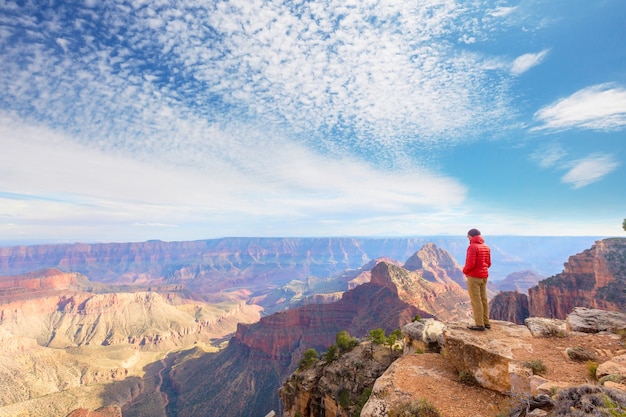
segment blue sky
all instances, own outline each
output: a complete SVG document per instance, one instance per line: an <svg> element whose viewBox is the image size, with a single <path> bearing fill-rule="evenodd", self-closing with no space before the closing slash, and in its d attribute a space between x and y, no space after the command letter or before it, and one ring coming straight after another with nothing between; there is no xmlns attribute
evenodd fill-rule
<svg viewBox="0 0 626 417"><path fill-rule="evenodd" d="M486 234L623 236L622 221L626 215L626 4L623 0L479 1L330 0L320 1L165 1L88 0L71 2L49 1L0 2L0 242L190 240L229 236L353 236L462 235L473 226Z"/></svg>

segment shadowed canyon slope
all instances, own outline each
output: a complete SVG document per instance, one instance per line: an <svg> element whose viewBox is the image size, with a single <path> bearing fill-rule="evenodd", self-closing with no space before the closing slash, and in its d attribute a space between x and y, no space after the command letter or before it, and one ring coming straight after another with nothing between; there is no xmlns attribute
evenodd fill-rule
<svg viewBox="0 0 626 417"><path fill-rule="evenodd" d="M225 350L216 354L206 354L182 361L175 366L170 376L176 394L170 411L180 416L216 416L221 415L258 416L281 407L278 395L279 386L295 367L305 349L312 348L322 352L335 342L336 334L344 329L356 337L365 337L372 329L383 328L387 334L410 321L417 315L424 317L437 316L444 320L467 318L469 301L465 290L444 273L445 269L458 270L449 254L433 246L426 247L419 255L423 260L422 268L410 271L387 261L381 261L371 270L371 281L346 292L340 301L323 305L308 305L264 317L258 323L238 326L237 332Z"/></svg>

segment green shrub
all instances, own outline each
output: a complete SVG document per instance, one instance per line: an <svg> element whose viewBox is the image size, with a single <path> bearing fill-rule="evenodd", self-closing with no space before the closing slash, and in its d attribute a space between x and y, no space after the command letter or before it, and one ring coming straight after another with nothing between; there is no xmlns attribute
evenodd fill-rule
<svg viewBox="0 0 626 417"><path fill-rule="evenodd" d="M384 330L381 328L377 328L379 329L370 330L368 338L375 344L382 345L386 343L386 338Z"/></svg>
<svg viewBox="0 0 626 417"><path fill-rule="evenodd" d="M368 387L362 392L355 406L355 409L353 415L355 417L359 417L362 409L365 404L366 404L370 397L372 392L372 388Z"/></svg>
<svg viewBox="0 0 626 417"><path fill-rule="evenodd" d="M545 365L542 360L538 359L534 360L525 361L523 364L525 367L530 368L533 372L534 375L543 375L547 371L547 367Z"/></svg>
<svg viewBox="0 0 626 417"><path fill-rule="evenodd" d="M345 389L341 389L338 393L338 402L342 408L346 409L349 407L350 403L350 391L344 388Z"/></svg>
<svg viewBox="0 0 626 417"><path fill-rule="evenodd" d="M325 355L325 360L329 363L330 363L337 359L337 351L338 349L336 345L331 345Z"/></svg>
<svg viewBox="0 0 626 417"><path fill-rule="evenodd" d="M389 409L388 416L391 417L404 417L408 416L415 417L439 417L441 416L438 410L429 402L425 399L420 399L413 402L408 402L399 404L390 410Z"/></svg>
<svg viewBox="0 0 626 417"><path fill-rule="evenodd" d="M356 338L351 337L347 331L344 330L336 334L336 344L341 351L344 352L348 351L352 349L359 344Z"/></svg>
<svg viewBox="0 0 626 417"><path fill-rule="evenodd" d="M459 374L459 382L465 385L472 386L480 386L480 385L474 375L469 371L461 371Z"/></svg>
<svg viewBox="0 0 626 417"><path fill-rule="evenodd" d="M589 377L593 379L597 379L597 374L596 374L598 367L598 363L597 363L593 361L588 361L585 363L588 373Z"/></svg>
<svg viewBox="0 0 626 417"><path fill-rule="evenodd" d="M298 369L305 369L309 367L313 364L319 359L319 355L317 351L312 348L308 348L303 354L303 356L298 365Z"/></svg>

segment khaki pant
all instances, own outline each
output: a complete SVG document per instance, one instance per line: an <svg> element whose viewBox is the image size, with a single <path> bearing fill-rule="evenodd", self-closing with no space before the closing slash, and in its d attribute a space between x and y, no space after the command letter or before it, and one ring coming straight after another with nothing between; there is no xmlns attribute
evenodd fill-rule
<svg viewBox="0 0 626 417"><path fill-rule="evenodd" d="M489 310L487 294L487 279L470 277L468 275L467 280L468 291L472 306L473 313L476 326L490 325L488 314L489 316Z"/></svg>

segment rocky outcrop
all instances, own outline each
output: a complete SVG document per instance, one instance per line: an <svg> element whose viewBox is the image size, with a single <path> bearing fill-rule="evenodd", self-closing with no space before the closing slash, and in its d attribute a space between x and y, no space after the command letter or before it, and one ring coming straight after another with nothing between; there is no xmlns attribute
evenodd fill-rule
<svg viewBox="0 0 626 417"><path fill-rule="evenodd" d="M596 242L591 248L569 258L562 273L541 281L535 286L528 289L528 297L520 292L503 291L490 300L490 317L497 320L509 321L522 324L527 317L542 317L563 319L577 307L582 307L614 311L626 311L626 238L612 238Z"/></svg>
<svg viewBox="0 0 626 417"><path fill-rule="evenodd" d="M466 284L466 280L462 272L462 268L455 260L448 251L442 249L431 243L427 243L418 251L406 261L403 268L410 271L420 271L423 278L428 281L441 284L448 285L455 283L463 288L467 288Z"/></svg>
<svg viewBox="0 0 626 417"><path fill-rule="evenodd" d="M442 417L473 417L477 415L502 415L502 409L495 408L498 402L512 404L521 399L521 408L552 407L567 410L562 401L577 399L576 392L588 391L589 369L587 364L569 358L565 352L574 346L577 350L592 352L599 365L596 372L597 384L591 391L611 393L611 398L626 398L626 356L626 351L620 336L604 331L592 335L571 330L580 320L580 316L596 318L587 322L599 322L609 313L613 318L613 330L621 331L626 314L594 310L573 313L567 318L566 325L557 319L552 326L544 318L542 323L534 323L533 333L527 327L506 322L492 321L492 331L474 332L466 328L467 323L460 322L441 324L441 338L423 331L428 327L434 330L437 326L406 326L404 330L406 344L414 346L439 339L441 353L424 353L416 355L414 350L405 348L405 354L393 363L374 384L371 395L361 412L361 417L375 417L383 415L410 401L426 400L437 409ZM572 411L582 405L571 403ZM301 414L306 417L314 414Z"/></svg>
<svg viewBox="0 0 626 417"><path fill-rule="evenodd" d="M614 311L626 311L626 238L612 238L596 242L591 248L569 258L563 272L540 282L538 285L529 289L529 314L534 317L543 317L564 319L576 307L583 307Z"/></svg>
<svg viewBox="0 0 626 417"><path fill-rule="evenodd" d="M577 332L592 333L607 332L618 333L626 330L626 313L622 312L606 311L581 307L576 307L567 317L567 325L569 330Z"/></svg>
<svg viewBox="0 0 626 417"><path fill-rule="evenodd" d="M387 346L373 344L372 342L362 342L351 350L341 353L339 358L329 361L324 358L311 365L300 368L293 373L279 389L279 395L284 405L283 417L310 416L323 416L350 417L357 415L365 402L374 383L398 356Z"/></svg>
<svg viewBox="0 0 626 417"><path fill-rule="evenodd" d="M512 322L518 324L523 324L525 319L529 317L528 298L525 294L520 293L516 291L508 291L506 292L501 292L491 299L489 303L489 317L498 320Z"/></svg>
<svg viewBox="0 0 626 417"><path fill-rule="evenodd" d="M5 303L13 298L24 298L23 295L30 295L52 290L63 290L73 288L78 288L81 284L84 285L87 280L78 273L69 273L63 272L57 269L46 269L44 270L31 272L27 274L14 276L0 276L0 303ZM23 297L16 297L21 294Z"/></svg>
<svg viewBox="0 0 626 417"><path fill-rule="evenodd" d="M458 319L467 317L469 307L467 294L457 283L440 275L446 283L432 282L424 278L422 270L409 271L393 263L381 261L371 270L370 281L344 293L342 299L335 303L308 305L263 317L258 323L238 326L235 336L224 351L212 357L201 357L179 365L172 378L181 408L177 410L181 417L202 415L201 410L229 410L233 415L246 416L256 416L270 410L280 410L280 401L277 395L278 388L282 382L296 367L305 350L311 348L323 353L334 343L337 333L344 330L354 337L361 338L366 337L370 330L381 328L388 334L409 322L416 316L427 318L435 316L445 319ZM181 407L199 398L203 399L193 407ZM239 393L235 400L231 395L232 391ZM213 375L214 379L206 380L207 373ZM217 378L221 383L217 386L213 381ZM260 393L255 387L263 387Z"/></svg>
<svg viewBox="0 0 626 417"><path fill-rule="evenodd" d="M426 279L423 275L430 276L429 270L436 269L437 265L428 266L426 270L411 271L383 262L372 269L371 283L382 287L386 287L397 294L398 298L406 303L414 306L430 315L445 321L457 318L466 318L470 309L469 298L466 291L462 289L460 285L448 278L444 279L445 275L440 273L440 279L443 283L438 281L434 282Z"/></svg>

